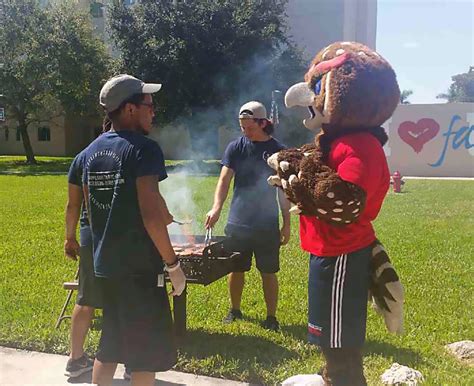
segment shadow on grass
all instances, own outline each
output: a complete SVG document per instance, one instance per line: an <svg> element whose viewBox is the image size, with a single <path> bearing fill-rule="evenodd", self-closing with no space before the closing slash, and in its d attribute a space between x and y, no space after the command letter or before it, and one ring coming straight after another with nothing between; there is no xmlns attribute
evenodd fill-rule
<svg viewBox="0 0 474 386"><path fill-rule="evenodd" d="M37 164L32 165L22 161L13 160L0 162L0 175L31 176L39 176L65 174L69 171L72 159L61 160L43 161L37 161ZM189 175L204 175L215 176L220 174L221 166L218 161L184 161L175 164L167 165L166 169L168 173L185 173Z"/></svg>
<svg viewBox="0 0 474 386"><path fill-rule="evenodd" d="M186 359L198 360L208 358L212 356L222 358L224 362L230 362L239 368L232 368L232 374L245 372L249 372L248 380L251 382L257 382L261 381L261 377L255 370L256 364L260 367L267 368L278 367L280 364L292 359L298 358L298 354L282 346L263 337L246 335L239 333L235 335L224 333L211 333L200 330L191 330L187 332L186 337L180 346L180 354Z"/></svg>
<svg viewBox="0 0 474 386"><path fill-rule="evenodd" d="M68 172L72 159L59 159L61 160L43 161L37 161L37 164L29 164L25 161L19 161L15 160L9 161L4 161L0 162L0 174L24 176L49 175L64 174Z"/></svg>
<svg viewBox="0 0 474 386"><path fill-rule="evenodd" d="M282 325L281 324L280 329L285 335L289 335L293 337L294 339L299 340L306 342L307 342L307 326L305 325Z"/></svg>
<svg viewBox="0 0 474 386"><path fill-rule="evenodd" d="M365 355L378 355L388 359L392 359L396 362L409 366L414 367L421 364L429 366L429 363L425 362L419 352L413 350L408 348L398 347L386 342L380 341L367 340L364 347L364 351ZM307 327L304 325L291 325L287 326L281 326L281 331L285 334L291 335L295 339L305 342L307 342Z"/></svg>
<svg viewBox="0 0 474 386"><path fill-rule="evenodd" d="M393 359L393 361L400 363L407 366L414 367L421 364L425 366L431 367L429 363L423 360L422 356L417 352L413 350L408 348L398 347L386 342L367 340L365 345L364 350L365 355L379 355L385 358L389 359Z"/></svg>

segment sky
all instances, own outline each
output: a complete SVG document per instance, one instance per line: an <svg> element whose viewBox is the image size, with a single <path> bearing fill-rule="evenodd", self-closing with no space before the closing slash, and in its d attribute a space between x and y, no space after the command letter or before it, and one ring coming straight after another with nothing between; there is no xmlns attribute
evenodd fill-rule
<svg viewBox="0 0 474 386"><path fill-rule="evenodd" d="M453 75L467 72L470 66L474 66L474 0L378 0L377 11L377 51L390 62L397 74L400 90L411 89L414 93L407 99L412 103L445 103L445 100L435 98L438 94L447 92Z"/></svg>

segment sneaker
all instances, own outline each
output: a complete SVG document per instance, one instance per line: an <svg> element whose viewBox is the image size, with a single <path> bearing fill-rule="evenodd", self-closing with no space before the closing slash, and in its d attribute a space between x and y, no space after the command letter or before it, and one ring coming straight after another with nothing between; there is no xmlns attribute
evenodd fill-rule
<svg viewBox="0 0 474 386"><path fill-rule="evenodd" d="M126 367L125 368L125 372L124 370L123 378L126 380L131 380L131 374L130 370Z"/></svg>
<svg viewBox="0 0 474 386"><path fill-rule="evenodd" d="M227 315L223 320L224 325L225 324L229 324L235 321L235 320L242 319L243 317L242 312L239 310L231 309Z"/></svg>
<svg viewBox="0 0 474 386"><path fill-rule="evenodd" d="M280 327L278 322L275 316L267 316L266 320L264 320L261 324L261 326L265 329L273 331L278 331Z"/></svg>
<svg viewBox="0 0 474 386"><path fill-rule="evenodd" d="M94 360L90 358L84 353L80 358L74 359L70 358L67 363L65 375L71 378L77 377L87 372L92 370L94 362Z"/></svg>

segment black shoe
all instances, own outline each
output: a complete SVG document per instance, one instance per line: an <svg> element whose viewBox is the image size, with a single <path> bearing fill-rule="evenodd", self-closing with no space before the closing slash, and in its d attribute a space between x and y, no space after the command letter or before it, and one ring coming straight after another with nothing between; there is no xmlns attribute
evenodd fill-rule
<svg viewBox="0 0 474 386"><path fill-rule="evenodd" d="M65 375L71 378L77 377L93 369L94 360L89 358L85 353L79 358L74 360L71 358L68 360L66 368Z"/></svg>
<svg viewBox="0 0 474 386"><path fill-rule="evenodd" d="M231 309L227 315L223 320L223 323L228 324L232 323L233 322L236 320L244 318L243 317L242 312L239 310Z"/></svg>
<svg viewBox="0 0 474 386"><path fill-rule="evenodd" d="M267 316L266 320L264 320L261 324L261 326L265 329L273 331L278 331L280 327L276 317L272 316Z"/></svg>
<svg viewBox="0 0 474 386"><path fill-rule="evenodd" d="M127 381L131 380L131 370L129 369L125 366L125 370L123 376L124 380L129 380Z"/></svg>

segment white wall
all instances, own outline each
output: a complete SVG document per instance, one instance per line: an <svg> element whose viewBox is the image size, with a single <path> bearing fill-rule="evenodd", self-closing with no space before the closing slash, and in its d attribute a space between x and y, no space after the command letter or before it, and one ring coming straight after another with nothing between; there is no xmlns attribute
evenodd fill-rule
<svg viewBox="0 0 474 386"><path fill-rule="evenodd" d="M391 119L384 126L388 132L389 141L385 148L391 172L398 170L404 175L409 176L464 177L474 177L474 103L449 103L447 104L427 104L399 105Z"/></svg>

